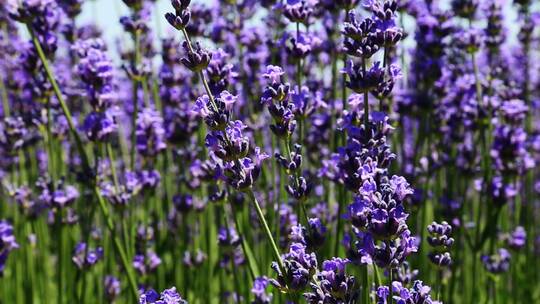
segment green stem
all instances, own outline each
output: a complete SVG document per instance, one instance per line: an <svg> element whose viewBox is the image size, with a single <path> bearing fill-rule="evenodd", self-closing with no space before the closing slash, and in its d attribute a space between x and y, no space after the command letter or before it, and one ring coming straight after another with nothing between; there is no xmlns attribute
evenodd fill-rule
<svg viewBox="0 0 540 304"><path fill-rule="evenodd" d="M383 69L386 76L388 61L388 47L386 47L384 48L383 57ZM385 98L383 97L379 99L379 111L383 112L384 110L384 104ZM390 112L390 109L389 110Z"/></svg>
<svg viewBox="0 0 540 304"><path fill-rule="evenodd" d="M132 91L133 105L132 122L131 139L132 140L131 144L130 163L130 167L133 172L135 167L136 151L136 125L139 108L138 110L138 85L139 81L134 77L132 81L132 85L133 87ZM135 57L134 60L134 68L138 67L140 60L140 35L139 31L135 31L133 38L134 40Z"/></svg>
<svg viewBox="0 0 540 304"><path fill-rule="evenodd" d="M342 109L343 111L346 110L347 106L347 91L346 80L346 76L347 75L343 74L342 83ZM347 55L344 51L342 60L343 62L343 67L345 67L347 62ZM348 22L349 20L349 15L347 10L344 10L345 16L345 22Z"/></svg>
<svg viewBox="0 0 540 304"><path fill-rule="evenodd" d="M482 103L482 88L479 77L479 69L477 64L476 59L475 53L472 53L471 56L472 63L475 80L476 95L478 104L478 107L480 107Z"/></svg>
<svg viewBox="0 0 540 304"><path fill-rule="evenodd" d="M112 146L110 142L107 142L106 144L107 154L109 159L111 172L113 179L114 185L117 191L119 190L119 182L118 177L116 171L116 164L114 154L114 150L113 152Z"/></svg>
<svg viewBox="0 0 540 304"><path fill-rule="evenodd" d="M374 264L372 264L374 273L375 283L377 287L382 285L381 284L380 277L378 267Z"/></svg>
<svg viewBox="0 0 540 304"><path fill-rule="evenodd" d="M259 220L259 221L263 227L266 236L271 245L274 257L276 259L279 266L283 274L285 274L285 268L279 252L278 248L267 223L259 203L251 189L246 192L253 203Z"/></svg>
<svg viewBox="0 0 540 304"><path fill-rule="evenodd" d="M301 76L302 71L301 70L302 68L301 63L301 59L298 59L297 65L296 78L296 79L299 92L301 90L301 82L302 74ZM298 21L296 24L296 38L297 42L298 42L300 35L300 24Z"/></svg>
<svg viewBox="0 0 540 304"><path fill-rule="evenodd" d="M442 280L442 271L443 270L439 269L437 275L438 276L437 279L438 284L437 285L437 290L436 297L437 301L440 301L440 296L443 283Z"/></svg>
<svg viewBox="0 0 540 304"><path fill-rule="evenodd" d="M388 288L389 290L389 303L392 304L393 304L392 287L392 282L393 278L392 269L391 267L388 268L389 274Z"/></svg>
<svg viewBox="0 0 540 304"><path fill-rule="evenodd" d="M234 204L231 200L230 202L232 215L236 228L241 238L241 244L244 254L248 261L248 266L252 280L260 276L260 272L257 264L254 258L253 253L246 239L246 235L245 235L241 226L238 218L238 214L235 209Z"/></svg>
<svg viewBox="0 0 540 304"><path fill-rule="evenodd" d="M127 258L126 253L119 239L116 235L114 225L105 201L100 194L100 190L98 187L94 187L94 192L96 195L102 213L105 219L106 225L110 232L113 239L113 243L116 250L120 256L125 271L127 275L131 291L136 298L138 298L139 294L136 281L130 264Z"/></svg>
<svg viewBox="0 0 540 304"><path fill-rule="evenodd" d="M58 208L57 213L57 217L56 217L58 233L57 244L58 259L57 260L57 277L58 299L58 303L63 304L64 302L64 292L65 294L64 285L64 276L65 274L63 269L64 259L63 245L64 239L64 228L62 224L62 210Z"/></svg>
<svg viewBox="0 0 540 304"><path fill-rule="evenodd" d="M6 89L3 77L0 74L0 90L2 101L3 111L4 117L9 117L10 115L10 110L8 96L7 89Z"/></svg>
<svg viewBox="0 0 540 304"><path fill-rule="evenodd" d="M346 194L346 190L344 185L338 185L338 197L337 201L338 205L337 222L335 239L334 250L334 256L339 256L339 252L340 248L342 234L344 227L344 225L343 220L341 215L344 211Z"/></svg>
<svg viewBox="0 0 540 304"><path fill-rule="evenodd" d="M370 290L369 286L368 269L368 265L364 265L363 268L362 272L363 280L362 293L363 291L363 300L366 304L370 302L369 299Z"/></svg>

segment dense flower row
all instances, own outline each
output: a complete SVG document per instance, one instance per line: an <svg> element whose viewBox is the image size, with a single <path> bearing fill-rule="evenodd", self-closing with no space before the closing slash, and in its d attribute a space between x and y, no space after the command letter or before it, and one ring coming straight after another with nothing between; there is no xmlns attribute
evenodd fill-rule
<svg viewBox="0 0 540 304"><path fill-rule="evenodd" d="M126 9L117 24L126 34L111 44L98 11L93 23L83 24L81 14L95 4L82 0L8 0L0 5L0 192L0 286L0 297L20 304L46 298L59 303L108 301L170 304L193 303L387 303L498 302L534 303L540 300L536 287L540 238L535 218L539 214L540 174L540 130L537 123L540 81L538 59L540 11L530 0L452 0L445 4L426 0L265 0L211 1L171 0L165 12L156 0L123 0Z"/></svg>

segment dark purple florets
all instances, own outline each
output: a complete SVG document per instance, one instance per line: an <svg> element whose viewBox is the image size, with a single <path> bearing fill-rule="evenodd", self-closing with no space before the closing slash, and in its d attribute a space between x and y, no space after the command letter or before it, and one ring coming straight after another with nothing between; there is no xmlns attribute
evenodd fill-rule
<svg viewBox="0 0 540 304"><path fill-rule="evenodd" d="M444 221L439 224L434 222L427 227L427 229L430 235L427 238L428 244L432 247L432 251L429 253L429 257L432 263L438 266L443 267L449 266L452 262L449 250L452 246L455 240L451 237L452 233L452 227L446 222Z"/></svg>
<svg viewBox="0 0 540 304"><path fill-rule="evenodd" d="M315 253L308 253L306 250L306 246L301 243L292 243L290 246L289 252L283 255L284 272L279 268L276 262L272 262L272 268L277 274L277 279L270 279L270 282L276 287L285 291L289 290L292 291L301 291L308 286L312 276L315 274L317 267L317 261Z"/></svg>
<svg viewBox="0 0 540 304"><path fill-rule="evenodd" d="M317 273L315 277L316 283L311 283L312 292L303 294L308 303L353 303L356 301L359 294L355 284L355 277L347 275L345 271L346 265L349 261L347 259L333 258L331 260L327 260L322 263L322 270Z"/></svg>

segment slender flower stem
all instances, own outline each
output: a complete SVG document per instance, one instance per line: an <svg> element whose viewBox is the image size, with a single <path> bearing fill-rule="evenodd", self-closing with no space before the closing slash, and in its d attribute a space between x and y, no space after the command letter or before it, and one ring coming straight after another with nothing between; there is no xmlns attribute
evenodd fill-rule
<svg viewBox="0 0 540 304"><path fill-rule="evenodd" d="M2 75L0 75L0 97L2 98L3 116L4 118L10 116L10 109L8 93L7 89L5 85L4 79ZM7 23L3 23L1 28L3 36L5 37L9 37L9 35L7 27Z"/></svg>
<svg viewBox="0 0 540 304"><path fill-rule="evenodd" d="M119 239L115 233L115 227L104 199L100 193L100 189L96 186L94 188L94 192L98 200L99 205L106 222L106 224L110 232L113 239L113 243L115 248L121 259L125 272L126 272L131 290L136 299L139 294L135 277L131 266L129 262L125 251Z"/></svg>
<svg viewBox="0 0 540 304"><path fill-rule="evenodd" d="M478 105L480 108L482 101L482 88L479 77L479 71L478 66L476 60L476 55L474 52L471 54L472 66L473 64L473 69L475 80L475 84L476 94Z"/></svg>
<svg viewBox="0 0 540 304"><path fill-rule="evenodd" d="M262 225L267 238L271 245L273 252L274 256L281 270L285 275L285 268L279 252L278 248L267 223L258 201L255 196L252 190L250 189L246 192L253 203L257 213L257 215L261 224Z"/></svg>
<svg viewBox="0 0 540 304"><path fill-rule="evenodd" d="M296 79L299 91L300 90L301 90L302 73L301 69L302 69L301 63L301 59L298 59L297 65L296 68L297 68L296 73ZM300 24L298 21L296 24L296 43L298 43L300 36Z"/></svg>
<svg viewBox="0 0 540 304"><path fill-rule="evenodd" d="M48 163L49 173L50 177L53 182L53 185L56 178L57 171L60 167L55 166L55 156L57 155L54 148L55 146L53 141L52 130L52 121L51 104L50 99L47 99L46 104L47 123L46 124L46 140L49 151Z"/></svg>
<svg viewBox="0 0 540 304"><path fill-rule="evenodd" d="M388 62L389 51L388 47L384 47L383 58L383 70L386 76L387 70ZM384 105L385 97L383 97L379 99L379 111L383 112L384 110Z"/></svg>
<svg viewBox="0 0 540 304"><path fill-rule="evenodd" d="M106 143L107 155L109 159L111 172L113 179L114 185L117 191L119 190L119 182L118 177L116 171L116 167L114 153L112 146L110 142L108 142Z"/></svg>
<svg viewBox="0 0 540 304"><path fill-rule="evenodd" d="M347 91L346 80L346 76L347 75L343 74L342 81L342 110L345 110L347 105ZM347 62L347 55L344 51L342 60L343 62L343 67L345 67ZM344 10L345 16L345 22L349 22L349 15L347 10Z"/></svg>
<svg viewBox="0 0 540 304"><path fill-rule="evenodd" d="M392 287L393 278L392 269L391 267L388 268L389 274L388 286L389 292L389 303L392 304L393 304Z"/></svg>
<svg viewBox="0 0 540 304"><path fill-rule="evenodd" d="M337 224L336 228L337 232L335 237L334 252L334 256L338 256L341 243L342 232L344 228L344 224L343 217L341 214L343 213L346 202L345 203L346 193L347 195L346 190L344 185L339 185L338 190L338 197L337 204L338 202Z"/></svg>
<svg viewBox="0 0 540 304"><path fill-rule="evenodd" d="M3 116L6 117L10 116L10 112L9 101L7 92L4 81L3 77L0 74L0 97L2 98Z"/></svg>
<svg viewBox="0 0 540 304"><path fill-rule="evenodd" d="M340 247L340 243L342 234L344 227L342 216L346 202L345 203L346 194L346 190L344 185L338 185L338 197L337 201L338 207L337 219L336 232L336 238L334 246L334 255L338 255ZM347 75L343 74L342 81L342 89L341 93L342 103L342 111L346 110L347 106L347 95L346 76ZM335 141L335 145L336 149L339 145L338 142L344 144L345 144L346 138L344 134L340 134L340 136L335 137L341 137L340 140L336 138ZM347 63L347 54L343 51L342 58L343 67L345 67ZM348 10L346 9L344 10L345 18L345 22L349 22L349 17Z"/></svg>
<svg viewBox="0 0 540 304"><path fill-rule="evenodd" d="M88 157L84 148L80 137L75 127L70 111L65 102L62 94L47 60L39 41L35 35L30 25L26 24L27 28L32 38L33 43L36 50L45 70L47 77L53 88L55 94L66 118L70 131L75 139L78 151L82 160L83 167L86 172L91 172L91 168L88 161ZM115 248L121 257L123 265L127 274L133 295L137 298L139 294L135 278L132 272L131 266L126 257L125 252L119 240L114 233L114 225L105 201L100 192L98 187L94 185L94 193L98 200L102 212L104 216L114 242Z"/></svg>
<svg viewBox="0 0 540 304"><path fill-rule="evenodd" d="M362 275L363 277L363 283L362 290L364 303L369 303L370 291L369 284L368 269L368 265L363 265Z"/></svg>
<svg viewBox="0 0 540 304"><path fill-rule="evenodd" d="M241 226L238 218L238 214L235 209L233 201L229 204L231 205L232 215L236 228L241 237L241 244L243 251L246 256L248 260L248 266L252 280L260 276L260 272L258 268L257 264L254 260L252 251L249 244L246 239Z"/></svg>
<svg viewBox="0 0 540 304"><path fill-rule="evenodd" d="M374 277L376 286L381 286L381 282L379 272L377 265L373 264L372 266L373 266Z"/></svg>
<svg viewBox="0 0 540 304"><path fill-rule="evenodd" d="M440 298L443 281L442 283L442 269L439 269L437 272L437 282L438 282L437 286L437 290L436 297L437 301L440 301Z"/></svg>
<svg viewBox="0 0 540 304"><path fill-rule="evenodd" d="M56 222L58 231L57 246L58 255L57 268L58 299L58 303L63 304L64 302L64 292L65 294L64 285L64 275L65 277L64 268L64 261L65 257L64 252L64 247L63 245L65 237L64 234L64 228L62 222L62 209L58 209L57 212Z"/></svg>
<svg viewBox="0 0 540 304"><path fill-rule="evenodd" d="M133 102L132 125L131 135L132 143L130 157L130 167L133 172L135 167L136 151L136 127L138 112L139 111L138 106L138 85L139 81L134 77L132 81L132 87L133 85L132 94ZM134 68L138 68L140 61L140 32L136 30L133 37L134 41L135 56L134 61Z"/></svg>
<svg viewBox="0 0 540 304"><path fill-rule="evenodd" d="M118 176L116 172L116 164L114 154L111 143L107 141L106 145L106 149L107 155L109 159L111 172L113 179L114 186L117 193L120 191L120 186ZM121 227L122 233L125 249L126 254L128 258L132 256L130 252L130 241L128 223L127 225L128 220L128 216L121 216Z"/></svg>

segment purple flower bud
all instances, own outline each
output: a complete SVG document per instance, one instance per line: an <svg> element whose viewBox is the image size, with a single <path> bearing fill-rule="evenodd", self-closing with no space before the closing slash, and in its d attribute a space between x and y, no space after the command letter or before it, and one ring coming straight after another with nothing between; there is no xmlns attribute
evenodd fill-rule
<svg viewBox="0 0 540 304"><path fill-rule="evenodd" d="M195 48L190 49L189 45L185 40L182 46L187 53L187 57L182 57L181 62L189 69L194 72L199 72L205 69L209 64L212 57L212 53L210 53L206 50L202 49L199 43L196 44Z"/></svg>
<svg viewBox="0 0 540 304"><path fill-rule="evenodd" d="M511 257L510 253L504 248L499 248L495 254L489 256L484 254L481 258L483 264L487 271L494 274L500 274L508 271L510 267Z"/></svg>
<svg viewBox="0 0 540 304"><path fill-rule="evenodd" d="M283 289L287 287L291 290L299 291L304 289L308 284L312 275L315 273L317 266L317 261L315 253L306 253L306 246L300 243L292 243L288 252L283 257L284 268L285 274L281 271L276 262L272 262L272 268L277 274L277 279L270 279L271 283L278 288Z"/></svg>
<svg viewBox="0 0 540 304"><path fill-rule="evenodd" d="M103 142L108 141L113 133L115 133L118 127L113 116L108 112L92 112L88 114L83 123L82 127L82 131L85 132L89 139L93 141L98 141Z"/></svg>
<svg viewBox="0 0 540 304"><path fill-rule="evenodd" d="M281 83L281 77L284 73L283 69L282 68L278 66L269 65L266 67L266 71L262 76L265 78L270 80L272 85L277 83Z"/></svg>
<svg viewBox="0 0 540 304"><path fill-rule="evenodd" d="M266 290L269 284L268 278L264 277L257 277L259 278L255 278L251 292L254 296L254 301L253 299L252 304L270 304L272 299L272 294L267 294Z"/></svg>
<svg viewBox="0 0 540 304"><path fill-rule="evenodd" d="M110 275L107 275L104 280L104 286L105 294L107 298L110 302L112 302L120 295L121 291L121 284L119 280L115 277Z"/></svg>
<svg viewBox="0 0 540 304"><path fill-rule="evenodd" d="M313 9L309 3L305 0L287 0L284 6L284 14L290 21L294 23L298 23L309 24L309 19L312 13L313 13Z"/></svg>
<svg viewBox="0 0 540 304"><path fill-rule="evenodd" d="M151 108L145 108L137 115L136 130L136 147L138 152L145 156L153 157L166 148L165 136L165 132L163 124L163 119L157 111Z"/></svg>
<svg viewBox="0 0 540 304"><path fill-rule="evenodd" d="M507 236L506 241L507 245L511 248L515 250L519 250L524 248L526 244L527 236L527 234L525 230L522 226L519 226Z"/></svg>
<svg viewBox="0 0 540 304"><path fill-rule="evenodd" d="M338 258L334 258L324 261L322 265L322 270L316 274L317 284L311 283L312 293L305 293L304 296L308 303L322 303L326 302L335 303L352 303L356 301L359 294L358 290L355 286L355 277L346 275L345 270L345 266L349 261L346 259Z"/></svg>
<svg viewBox="0 0 540 304"><path fill-rule="evenodd" d="M80 269L86 269L94 265L103 258L103 254L104 252L102 247L97 247L99 248L93 249L87 248L87 244L83 242L79 242L75 247L73 251L72 258L73 263Z"/></svg>
<svg viewBox="0 0 540 304"><path fill-rule="evenodd" d="M189 23L191 17L191 13L188 9L185 9L181 10L177 10L175 14L169 12L165 14L165 17L168 23L173 27L178 30L183 30Z"/></svg>

